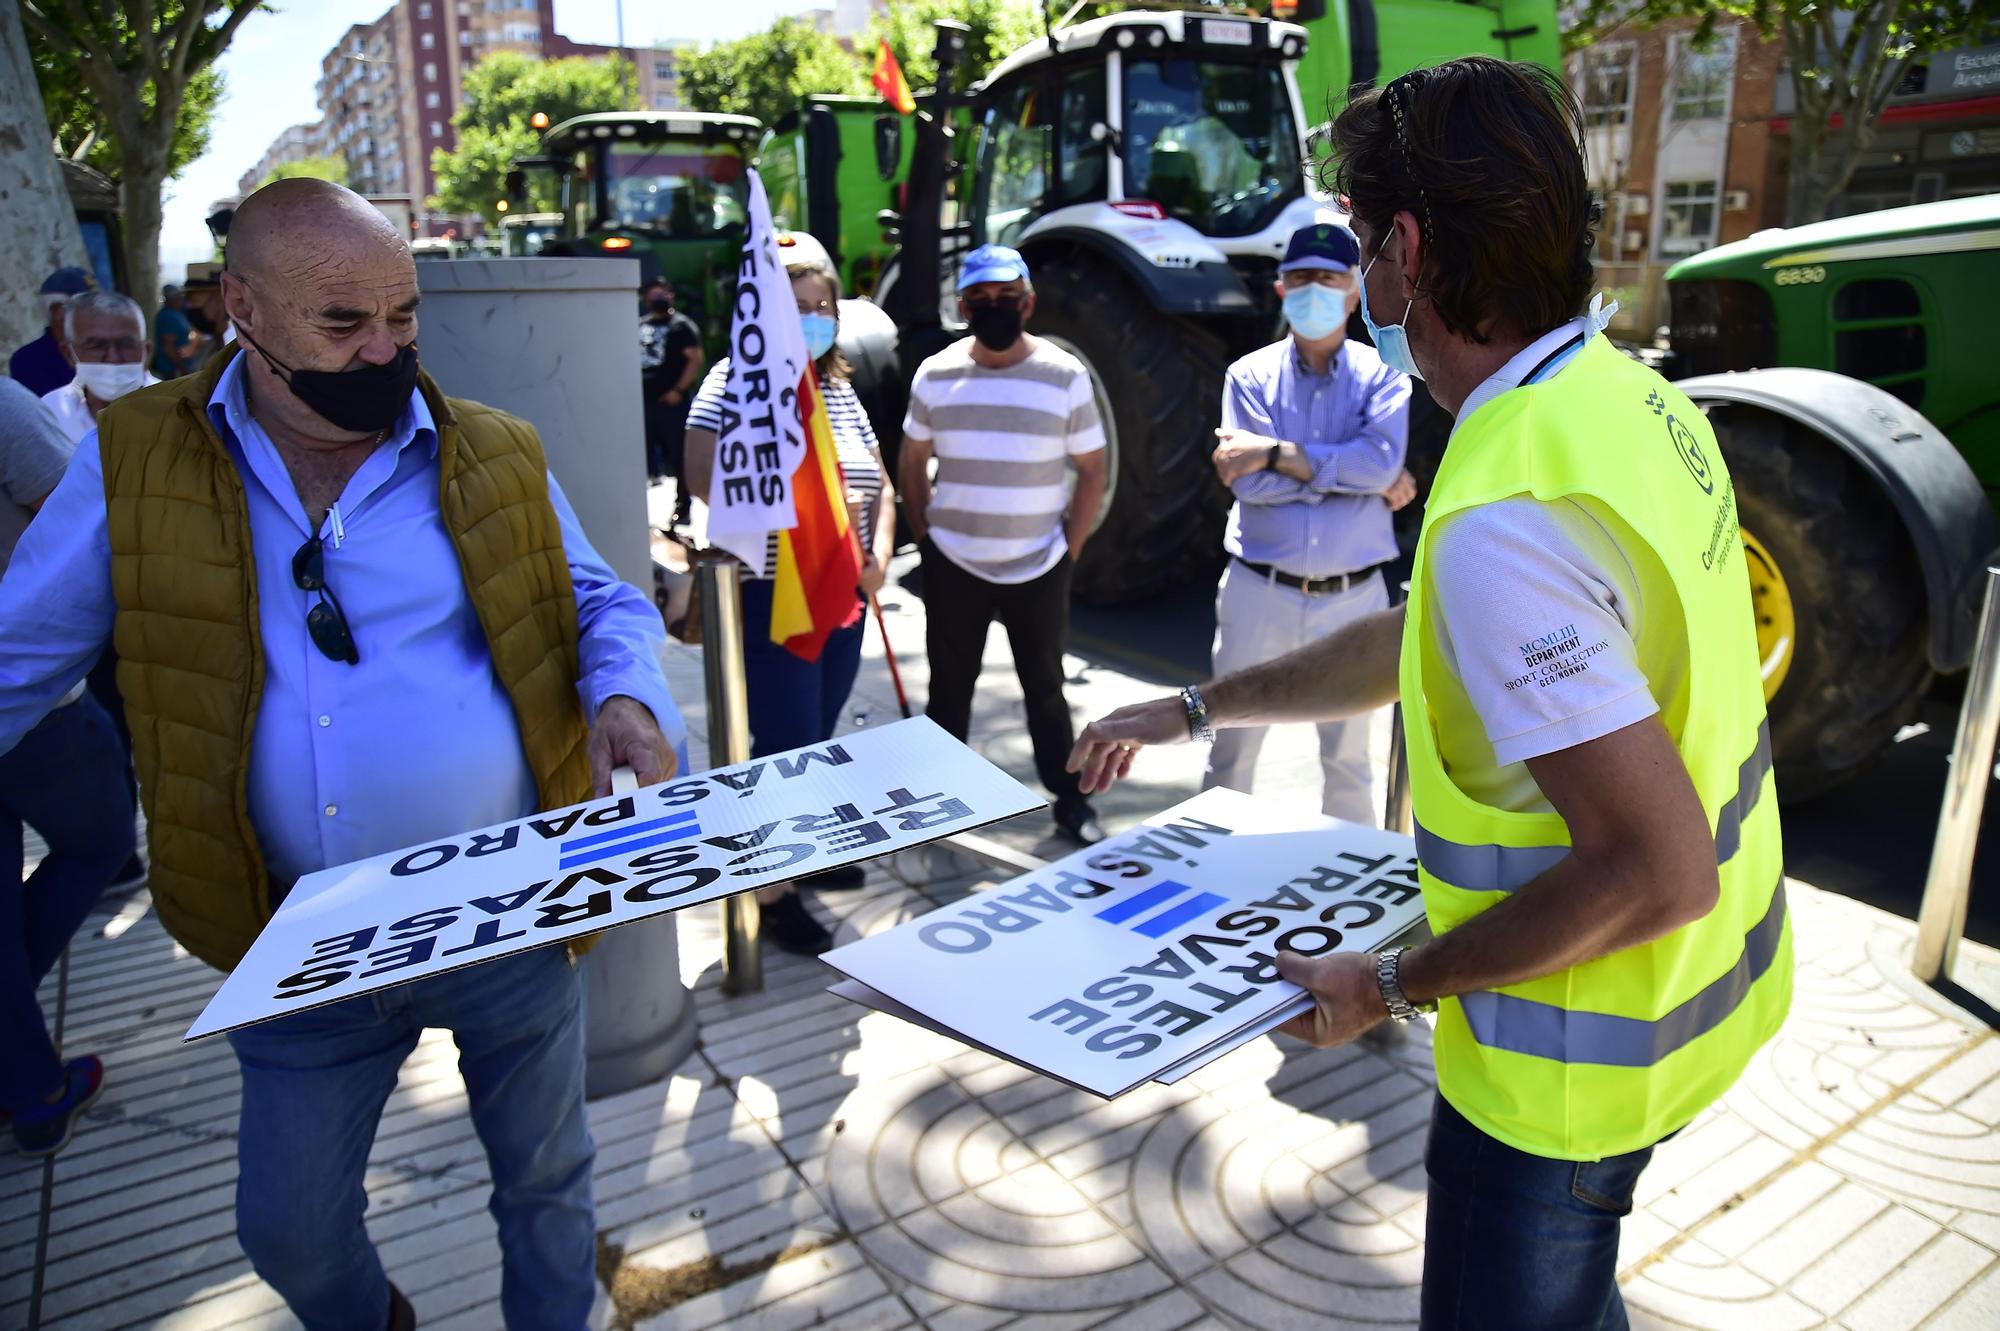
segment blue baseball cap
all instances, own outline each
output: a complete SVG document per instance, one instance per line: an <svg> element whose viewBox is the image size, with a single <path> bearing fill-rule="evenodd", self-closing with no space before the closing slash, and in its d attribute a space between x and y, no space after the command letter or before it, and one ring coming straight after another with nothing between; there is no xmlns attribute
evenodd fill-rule
<svg viewBox="0 0 2000 1331"><path fill-rule="evenodd" d="M39 294L46 296L74 297L87 293L93 289L93 283L87 271L83 267L70 266L56 270L41 285Z"/></svg>
<svg viewBox="0 0 2000 1331"><path fill-rule="evenodd" d="M1279 267L1280 273L1296 270L1313 269L1341 272L1351 271L1360 261L1360 248L1357 238L1347 227L1334 223L1316 223L1294 231Z"/></svg>
<svg viewBox="0 0 2000 1331"><path fill-rule="evenodd" d="M993 243L973 249L962 262L956 288L960 292L976 284L992 282L1009 282L1029 279L1029 268L1018 250Z"/></svg>

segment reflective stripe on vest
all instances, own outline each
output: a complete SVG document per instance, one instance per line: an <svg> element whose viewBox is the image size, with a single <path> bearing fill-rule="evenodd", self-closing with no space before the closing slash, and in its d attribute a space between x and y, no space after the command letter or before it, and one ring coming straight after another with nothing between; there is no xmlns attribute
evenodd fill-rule
<svg viewBox="0 0 2000 1331"><path fill-rule="evenodd" d="M1469 1027L1480 1045L1572 1064L1585 1063L1648 1068L1730 1018L1775 959L1786 925L1786 902L1782 878L1774 888L1767 913L1745 934L1743 950L1730 970L1661 1018L1649 1021L1596 1012L1571 1010L1515 996L1487 991L1469 992L1459 997Z"/></svg>
<svg viewBox="0 0 2000 1331"><path fill-rule="evenodd" d="M1512 847L1494 844L1474 845L1454 842L1432 832L1417 821L1414 828L1419 861L1425 871L1451 885L1470 891L1515 892L1568 857L1571 850L1568 846ZM1715 838L1718 865L1727 863L1740 847L1741 827L1756 805L1773 762L1768 718L1760 723L1752 755L1741 764L1738 793L1719 810Z"/></svg>

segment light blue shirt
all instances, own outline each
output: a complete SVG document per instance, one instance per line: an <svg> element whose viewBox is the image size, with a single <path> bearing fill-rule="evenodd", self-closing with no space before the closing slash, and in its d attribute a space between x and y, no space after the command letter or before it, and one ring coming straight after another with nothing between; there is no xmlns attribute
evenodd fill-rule
<svg viewBox="0 0 2000 1331"><path fill-rule="evenodd" d="M438 441L433 419L418 392L392 431L349 480L325 523L324 573L357 642L358 665L328 659L310 642L305 617L318 596L298 589L291 575L292 556L312 534L294 483L269 437L246 410L240 360L224 370L207 410L245 482L266 671L247 773L250 813L274 883L282 887L307 872L523 816L539 806L509 695L501 686L439 507ZM100 452L93 430L24 536L0 584L0 754L10 750L86 670L108 641L116 614ZM659 666L665 631L655 606L616 577L591 546L553 476L548 480L575 591L581 637L579 694L588 719L613 695L629 695L650 708L669 743L683 751L686 732Z"/></svg>
<svg viewBox="0 0 2000 1331"><path fill-rule="evenodd" d="M1312 463L1314 477L1306 483L1272 470L1255 471L1231 484L1235 499L1224 540L1228 553L1303 577L1327 577L1358 571L1393 559L1398 555L1389 507L1381 495L1400 473L1405 458L1410 387L1407 377L1384 366L1374 348L1344 340L1324 374L1314 374L1298 353L1290 336L1235 361L1228 371L1222 407L1222 425L1298 445Z"/></svg>

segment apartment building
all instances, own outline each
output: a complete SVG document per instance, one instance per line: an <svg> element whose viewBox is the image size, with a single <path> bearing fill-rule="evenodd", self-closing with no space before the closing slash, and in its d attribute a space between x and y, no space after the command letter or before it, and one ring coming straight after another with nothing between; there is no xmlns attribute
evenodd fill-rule
<svg viewBox="0 0 2000 1331"><path fill-rule="evenodd" d="M273 140L258 163L240 177L238 184L239 193L246 194L252 191L269 175L279 167L310 158L324 155L320 122L308 122L289 127Z"/></svg>
<svg viewBox="0 0 2000 1331"><path fill-rule="evenodd" d="M1617 296L1622 306L1613 330L1625 336L1646 337L1666 319L1664 272L1681 258L1781 222L1784 202L1783 178L1773 170L1771 120L1782 73L1782 49L1762 41L1750 24L1722 25L1708 50L1695 49L1692 21L1615 34L1571 56L1568 74L1584 108L1587 169L1604 214L1597 238L1599 285Z"/></svg>

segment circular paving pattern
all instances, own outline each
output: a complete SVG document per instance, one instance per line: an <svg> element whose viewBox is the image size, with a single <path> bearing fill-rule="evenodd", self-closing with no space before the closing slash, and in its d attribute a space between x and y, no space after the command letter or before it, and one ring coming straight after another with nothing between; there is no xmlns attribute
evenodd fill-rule
<svg viewBox="0 0 2000 1331"><path fill-rule="evenodd" d="M827 1159L827 1175L836 1213L874 1262L904 1280L952 1300L1021 1311L1072 1312L1119 1309L1170 1288L1173 1282L1078 1185L1035 1155L996 1113L933 1068L898 1080L894 1093L855 1107Z"/></svg>
<svg viewBox="0 0 2000 1331"><path fill-rule="evenodd" d="M1251 1327L1413 1325L1422 1270L1422 1159L1429 1104L1422 1083L1373 1053L1349 1049L1289 1059L1273 1096L1230 1106L1211 1096L1159 1121L1144 1141L1133 1167L1134 1209L1147 1247L1207 1301Z"/></svg>

